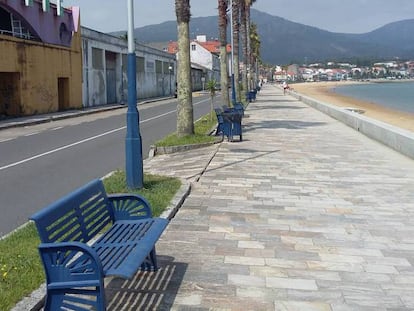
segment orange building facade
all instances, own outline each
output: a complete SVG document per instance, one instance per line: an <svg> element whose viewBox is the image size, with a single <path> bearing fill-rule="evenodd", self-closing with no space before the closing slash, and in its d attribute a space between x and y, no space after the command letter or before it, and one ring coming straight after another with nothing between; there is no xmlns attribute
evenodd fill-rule
<svg viewBox="0 0 414 311"><path fill-rule="evenodd" d="M76 108L82 108L82 61L81 40L79 24L79 12L77 8L71 9L64 9L48 2L36 0L30 1L0 0L0 117L32 115L66 110Z"/></svg>

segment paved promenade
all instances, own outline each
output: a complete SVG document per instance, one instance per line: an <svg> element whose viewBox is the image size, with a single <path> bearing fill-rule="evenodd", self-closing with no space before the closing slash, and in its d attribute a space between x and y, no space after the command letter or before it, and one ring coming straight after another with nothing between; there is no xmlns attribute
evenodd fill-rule
<svg viewBox="0 0 414 311"><path fill-rule="evenodd" d="M268 85L261 91L257 101L249 104L244 120L243 142L224 142L215 146L176 154L157 156L144 164L147 171L178 176L192 183L192 190L159 242L157 248L161 270L152 274L139 273L133 281L112 280L108 286L109 310L316 310L320 311L397 310L414 310L414 161L391 150L281 92L278 88Z"/></svg>

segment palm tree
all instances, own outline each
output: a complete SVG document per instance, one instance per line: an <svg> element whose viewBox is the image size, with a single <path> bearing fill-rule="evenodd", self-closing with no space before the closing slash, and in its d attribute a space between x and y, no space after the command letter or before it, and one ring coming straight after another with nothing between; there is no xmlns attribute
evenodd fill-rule
<svg viewBox="0 0 414 311"><path fill-rule="evenodd" d="M175 8L177 21L178 41L177 78L177 97L178 101L177 110L177 136L181 137L194 134L192 95L191 68L190 53L189 24L191 15L190 10L190 0L175 0Z"/></svg>
<svg viewBox="0 0 414 311"><path fill-rule="evenodd" d="M206 89L209 91L210 95L210 110L211 108L210 115L210 121L212 122L213 117L214 99L214 98L216 94L216 89L217 81L214 79L210 80L209 80L206 85Z"/></svg>
<svg viewBox="0 0 414 311"><path fill-rule="evenodd" d="M233 67L234 81L236 98L236 102L239 102L241 98L239 82L239 41L240 19L240 2L243 0L233 0L232 5L232 11L233 33L233 44L232 48L233 50Z"/></svg>
<svg viewBox="0 0 414 311"><path fill-rule="evenodd" d="M257 25L253 23L251 23L250 36L250 44L251 48L250 59L251 67L257 68L260 61L260 51L261 43L259 35L257 31ZM257 83L257 70L254 70L254 76L252 73L253 83L255 86Z"/></svg>
<svg viewBox="0 0 414 311"><path fill-rule="evenodd" d="M248 36L247 38L248 42L248 52L247 52L249 56L249 68L250 70L252 66L251 59L252 48L251 37L251 21L250 12L251 14L250 7L258 0L246 0L251 2L250 3L246 12L246 17L248 21L247 26L248 32L247 30ZM250 81L250 87L253 88L252 77L252 75L251 74ZM259 50L260 48L260 39L259 41ZM256 31L257 33L257 29L256 27ZM258 33L257 36L258 38Z"/></svg>
<svg viewBox="0 0 414 311"><path fill-rule="evenodd" d="M251 63L250 58L251 60L250 29L250 9L253 4L257 0L242 0L241 13L241 34L243 45L244 64L243 77L243 87L246 92L252 88L251 81L248 75L251 71Z"/></svg>
<svg viewBox="0 0 414 311"><path fill-rule="evenodd" d="M227 43L227 26L228 22L227 18L228 0L218 0L218 12L219 17L218 22L219 30L220 52L220 64L221 74L220 81L222 93L222 98L225 105L229 105L230 103L229 95L228 90L228 66Z"/></svg>
<svg viewBox="0 0 414 311"><path fill-rule="evenodd" d="M247 37L246 16L246 0L241 0L240 5L240 36L242 48L243 62L244 65L241 74L242 72L242 88L245 93L247 90L247 60L246 62L247 56Z"/></svg>

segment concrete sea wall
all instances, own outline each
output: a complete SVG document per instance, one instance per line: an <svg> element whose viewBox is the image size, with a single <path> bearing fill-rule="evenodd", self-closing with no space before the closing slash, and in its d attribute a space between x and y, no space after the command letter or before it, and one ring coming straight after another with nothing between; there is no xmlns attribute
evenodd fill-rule
<svg viewBox="0 0 414 311"><path fill-rule="evenodd" d="M385 123L371 118L369 118L347 108L344 108L331 105L303 95L293 91L289 94L306 104L326 114L351 127L369 137L393 149L402 154L414 159L414 133Z"/></svg>

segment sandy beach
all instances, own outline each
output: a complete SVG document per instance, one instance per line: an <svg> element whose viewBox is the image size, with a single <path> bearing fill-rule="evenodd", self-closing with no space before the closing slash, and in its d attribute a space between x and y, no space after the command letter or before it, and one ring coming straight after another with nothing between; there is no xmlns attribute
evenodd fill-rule
<svg viewBox="0 0 414 311"><path fill-rule="evenodd" d="M289 86L295 91L302 94L316 99L326 103L342 107L350 107L365 110L364 115L401 128L414 132L414 114L392 110L376 104L375 103L363 101L337 94L332 90L337 86L346 84L348 85L352 83L370 83L368 82L355 82L346 81L342 82L316 82L292 84Z"/></svg>

